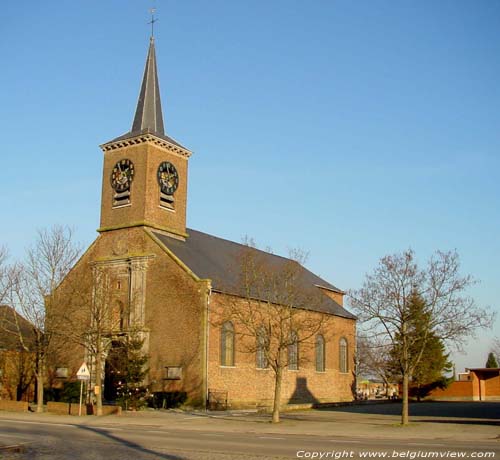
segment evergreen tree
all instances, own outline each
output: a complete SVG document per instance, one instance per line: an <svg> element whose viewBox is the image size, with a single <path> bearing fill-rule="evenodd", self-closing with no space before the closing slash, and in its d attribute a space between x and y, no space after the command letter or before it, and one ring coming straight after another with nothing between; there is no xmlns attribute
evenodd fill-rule
<svg viewBox="0 0 500 460"><path fill-rule="evenodd" d="M445 350L444 344L434 333L430 333L424 346L422 358L415 368L412 378L411 393L415 395L418 400L428 395L433 388L443 388L447 386L450 380L443 374L452 371L452 363L448 360L449 355Z"/></svg>
<svg viewBox="0 0 500 460"><path fill-rule="evenodd" d="M411 364L411 371L410 380L411 384L410 393L420 399L428 394L435 387L446 387L448 380L443 374L452 370L452 364L449 360L443 343L431 328L431 315L427 308L424 300L417 292L413 292L409 299L406 309L406 314L408 318L409 329L405 345L399 337L391 352L390 368L394 376L400 374L400 363L404 353Z"/></svg>
<svg viewBox="0 0 500 460"><path fill-rule="evenodd" d="M148 371L147 365L149 360L148 356L144 354L142 350L144 341L137 332L131 332L126 339L125 346L126 350L125 365L123 372L123 379L118 389L118 400L125 409L137 410L145 406L147 402L148 389L143 383Z"/></svg>
<svg viewBox="0 0 500 460"><path fill-rule="evenodd" d="M497 368L499 367L495 356L493 352L488 353L488 357L485 368Z"/></svg>

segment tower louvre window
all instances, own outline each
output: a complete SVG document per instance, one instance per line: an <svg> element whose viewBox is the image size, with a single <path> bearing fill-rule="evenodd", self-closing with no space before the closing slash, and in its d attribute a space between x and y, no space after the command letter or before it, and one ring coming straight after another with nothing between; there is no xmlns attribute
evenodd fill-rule
<svg viewBox="0 0 500 460"><path fill-rule="evenodd" d="M115 192L113 198L113 207L116 207L130 204L130 189L129 189L124 192L121 193Z"/></svg>
<svg viewBox="0 0 500 460"><path fill-rule="evenodd" d="M164 194L160 189L160 206L164 208L170 209L174 210L174 200L172 195L170 195Z"/></svg>

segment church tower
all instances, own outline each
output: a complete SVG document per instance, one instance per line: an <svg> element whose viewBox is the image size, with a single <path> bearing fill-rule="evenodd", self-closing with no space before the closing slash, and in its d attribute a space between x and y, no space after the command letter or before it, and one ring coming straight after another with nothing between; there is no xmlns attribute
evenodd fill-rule
<svg viewBox="0 0 500 460"><path fill-rule="evenodd" d="M124 135L102 145L104 159L100 227L98 231L103 232L125 228L143 226L163 231L172 236L182 239L186 238L186 219L188 162L191 152L174 140L165 134L162 112L156 61L154 37L151 37L139 98L131 130Z"/></svg>

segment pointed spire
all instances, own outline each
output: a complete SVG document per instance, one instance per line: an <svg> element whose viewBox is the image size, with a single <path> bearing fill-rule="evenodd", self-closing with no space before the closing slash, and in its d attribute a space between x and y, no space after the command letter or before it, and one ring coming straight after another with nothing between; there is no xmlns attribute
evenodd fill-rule
<svg viewBox="0 0 500 460"><path fill-rule="evenodd" d="M149 49L145 67L141 89L131 132L140 132L145 130L155 134L164 135L164 128L158 79L154 41L154 37L151 35Z"/></svg>

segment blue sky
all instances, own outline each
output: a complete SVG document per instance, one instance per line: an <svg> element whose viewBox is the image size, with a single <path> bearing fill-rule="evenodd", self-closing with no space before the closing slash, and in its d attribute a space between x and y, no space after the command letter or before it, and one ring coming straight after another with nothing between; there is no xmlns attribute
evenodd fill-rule
<svg viewBox="0 0 500 460"><path fill-rule="evenodd" d="M458 249L464 270L481 281L471 292L479 304L498 310L500 267L500 84L500 3L493 1L319 1L167 1L123 0L66 2L54 1L5 2L2 6L0 94L0 120L3 138L0 198L3 220L0 242L7 245L15 259L33 239L37 228L62 223L76 227L78 238L85 246L95 238L99 220L102 156L98 145L130 130L148 45L148 10L153 2L157 9L156 44L166 132L195 152L190 161L188 226L238 242L247 235L285 255L290 246L310 251L309 268L343 289L357 288L383 255L412 247L423 262L435 249ZM492 336L500 334L499 318L490 331L480 333L481 338L464 345L469 353L455 356L458 369L484 365Z"/></svg>

